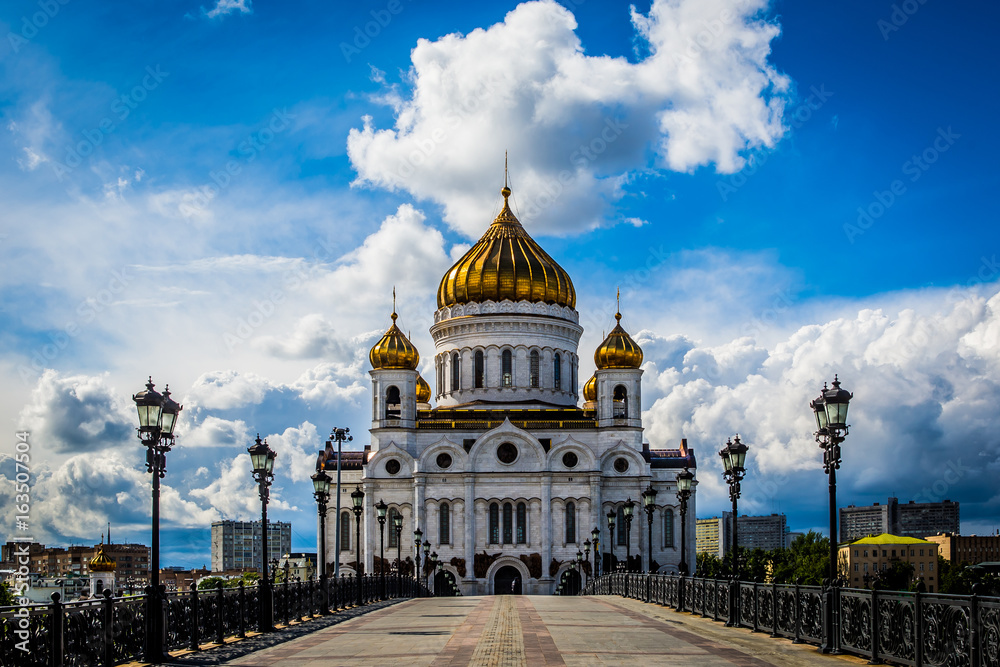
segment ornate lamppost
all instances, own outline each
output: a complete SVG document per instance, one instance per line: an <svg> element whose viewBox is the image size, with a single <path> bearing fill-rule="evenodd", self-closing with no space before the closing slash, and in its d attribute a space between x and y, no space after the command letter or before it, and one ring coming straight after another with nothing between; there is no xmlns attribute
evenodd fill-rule
<svg viewBox="0 0 1000 667"><path fill-rule="evenodd" d="M596 527L591 532L594 555L594 574L595 578L600 576L600 567L599 562L600 548L600 543L599 539L600 533L600 529Z"/></svg>
<svg viewBox="0 0 1000 667"><path fill-rule="evenodd" d="M261 570L259 626L259 632L263 633L273 631L273 601L271 584L267 576L268 536L267 507L269 499L269 488L272 483L274 462L277 454L270 449L266 442L261 440L258 434L254 444L248 448L253 468L253 474L258 487L262 510L261 534Z"/></svg>
<svg viewBox="0 0 1000 667"><path fill-rule="evenodd" d="M380 579L381 597L385 599L385 572L384 549L384 534L388 507L381 498L375 506L377 518L380 529L380 562L379 567Z"/></svg>
<svg viewBox="0 0 1000 667"><path fill-rule="evenodd" d="M590 559L591 542L589 539L584 541L584 559L589 565ZM592 571L592 578L596 577L596 573Z"/></svg>
<svg viewBox="0 0 1000 667"><path fill-rule="evenodd" d="M330 490L332 479L321 469L311 477L314 485L314 496L318 504L319 526L319 580L321 589L322 611L324 615L329 613L329 593L327 584L326 529L326 520Z"/></svg>
<svg viewBox="0 0 1000 667"><path fill-rule="evenodd" d="M437 596L437 589L436 585L437 577L438 556L435 550L435 552L430 553L429 557L431 565L432 587L431 590L432 596Z"/></svg>
<svg viewBox="0 0 1000 667"><path fill-rule="evenodd" d="M151 538L151 584L147 590L146 603L147 631L144 655L147 662L158 663L165 659L163 648L163 619L159 578L159 517L160 479L166 475L166 455L174 445L174 430L178 414L183 408L170 398L168 386L162 395L156 392L150 377L145 389L132 396L138 412L139 422L138 437L146 449L146 471L152 474L151 493L152 499Z"/></svg>
<svg viewBox="0 0 1000 667"><path fill-rule="evenodd" d="M429 561L430 557L429 555L431 546L429 541L425 540L422 545L422 549L424 556L425 561ZM421 577L423 578L422 570L421 572ZM425 583L427 581L424 579Z"/></svg>
<svg viewBox="0 0 1000 667"><path fill-rule="evenodd" d="M606 516L608 523L610 539L609 542L611 557L610 564L615 570L620 568L614 568L615 552L615 547L614 536L617 514L614 508L610 508Z"/></svg>
<svg viewBox="0 0 1000 667"><path fill-rule="evenodd" d="M836 471L841 465L841 445L848 433L847 416L849 404L854 394L841 388L839 378L836 374L830 389L825 382L821 395L810 403L816 419L817 429L815 436L817 442L824 452L824 471L828 474L829 490L830 546L827 600L825 643L820 649L823 653L836 652L833 615L834 591L839 585L837 567L837 515L836 492Z"/></svg>
<svg viewBox="0 0 1000 667"><path fill-rule="evenodd" d="M748 447L741 442L738 433L733 439L729 439L719 454L723 461L723 475L729 487L732 510L733 523L732 530L732 583L730 587L730 615L726 625L732 627L739 627L739 612L738 597L739 575L738 518L738 501L741 491L740 483L746 473L744 465Z"/></svg>
<svg viewBox="0 0 1000 667"><path fill-rule="evenodd" d="M580 575L581 589L586 585L585 577L585 573L583 569L584 553L578 550L576 557L576 565Z"/></svg>
<svg viewBox="0 0 1000 667"><path fill-rule="evenodd" d="M392 519L393 526L392 527L395 532L397 545L397 558L396 565L397 585L401 580L401 570L402 566L401 555L401 536L403 520L402 514L397 510Z"/></svg>
<svg viewBox="0 0 1000 667"><path fill-rule="evenodd" d="M363 568L360 558L360 526L363 509L364 492L357 486L354 492L351 492L352 506L356 521L356 600L359 607L362 603L362 590L361 583Z"/></svg>
<svg viewBox="0 0 1000 667"><path fill-rule="evenodd" d="M339 577L341 542L342 539L340 534L341 524L340 518L341 508L341 481L342 459L342 447L344 442L350 442L354 439L350 434L350 428L341 428L333 427L331 434L331 440L327 442L337 441L336 502L336 513L335 550L336 554L334 562L334 578Z"/></svg>
<svg viewBox="0 0 1000 667"><path fill-rule="evenodd" d="M692 494L692 488L694 476L686 467L677 477L677 498L679 503L681 518L681 547L680 561L678 567L681 575L684 576L688 574L688 564L686 560L686 522L687 504Z"/></svg>
<svg viewBox="0 0 1000 667"><path fill-rule="evenodd" d="M420 571L421 565L421 542L423 535L421 528L414 529L414 532L415 563L414 578L418 583L421 575ZM418 584L416 592L418 598L420 595L420 588Z"/></svg>
<svg viewBox="0 0 1000 667"><path fill-rule="evenodd" d="M642 494L642 500L644 508L647 514L648 530L648 572L653 572L653 560L652 556L653 540L653 524L657 491L649 484L646 489Z"/></svg>
<svg viewBox="0 0 1000 667"><path fill-rule="evenodd" d="M626 540L626 571L631 571L630 554L630 534L633 515L635 504L629 497L623 506L623 513L625 522Z"/></svg>

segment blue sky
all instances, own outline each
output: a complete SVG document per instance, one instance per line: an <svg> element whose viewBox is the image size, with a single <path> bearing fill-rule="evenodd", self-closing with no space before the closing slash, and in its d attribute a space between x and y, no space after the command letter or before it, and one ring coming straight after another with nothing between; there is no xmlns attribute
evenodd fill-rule
<svg viewBox="0 0 1000 667"><path fill-rule="evenodd" d="M413 332L428 380L434 292L441 274L487 226L497 209L506 149L517 211L528 229L574 277L585 334L580 346L586 380L592 350L612 324L614 291L621 285L625 323L646 350L643 405L650 444L671 447L683 436L701 453L699 516L715 514L726 504L713 452L737 430L752 447L745 506L752 512L786 511L793 530L824 527L821 460L811 437L808 401L836 371L857 394L840 489L843 503L945 498L961 501L965 533L997 528L997 372L1000 359L999 234L992 194L998 187L994 25L998 10L991 3L787 2L527 3L370 2L355 4L224 2L6 3L0 13L1 164L0 415L10 431L28 430L33 444L33 531L46 543L94 543L108 519L122 538L148 541L148 503L129 397L150 373L186 404L165 498L166 564L200 565L208 560L208 523L215 518L249 518L256 513L245 449L254 433L266 434L281 454L274 515L294 522L296 550L314 546L315 529L308 477L316 451L332 426L349 425L364 445L369 396L365 352L387 324L393 285L400 292L400 324ZM11 485L1 479L5 527L13 524ZM13 478L12 447L1 453L0 475Z"/></svg>

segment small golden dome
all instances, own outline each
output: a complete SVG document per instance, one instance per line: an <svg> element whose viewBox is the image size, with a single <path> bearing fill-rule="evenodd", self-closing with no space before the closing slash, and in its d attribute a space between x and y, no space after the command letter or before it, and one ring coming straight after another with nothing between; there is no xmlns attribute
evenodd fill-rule
<svg viewBox="0 0 1000 667"><path fill-rule="evenodd" d="M642 350L622 327L620 321L622 316L619 311L615 316L617 323L615 327L598 348L595 352L595 362L598 369L616 369L639 368L642 362L643 356Z"/></svg>
<svg viewBox="0 0 1000 667"><path fill-rule="evenodd" d="M595 374L585 383L583 390L583 395L585 402L593 402L597 400L597 379Z"/></svg>
<svg viewBox="0 0 1000 667"><path fill-rule="evenodd" d="M428 383L422 376L418 375L416 385L416 399L417 403L422 403L426 404L430 402L431 396L431 389Z"/></svg>
<svg viewBox="0 0 1000 667"><path fill-rule="evenodd" d="M102 543L98 549L98 551L94 558L89 561L89 570L92 572L112 572L116 570L116 562L104 553L104 544Z"/></svg>
<svg viewBox="0 0 1000 667"><path fill-rule="evenodd" d="M438 308L471 302L512 300L551 303L574 308L576 301L575 290L568 273L561 267L530 237L509 207L510 189L505 185L500 193L505 197L502 210L482 237L443 277L439 286L437 300Z"/></svg>
<svg viewBox="0 0 1000 667"><path fill-rule="evenodd" d="M394 311L391 316L393 323L380 340L370 349L369 358L373 369L400 369L415 370L419 362L419 354L416 348L396 325L396 320L398 316Z"/></svg>

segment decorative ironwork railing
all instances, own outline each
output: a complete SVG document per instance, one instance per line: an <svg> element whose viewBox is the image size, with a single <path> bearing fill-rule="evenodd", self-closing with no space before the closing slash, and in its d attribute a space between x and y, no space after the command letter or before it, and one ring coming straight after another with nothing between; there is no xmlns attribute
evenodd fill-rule
<svg viewBox="0 0 1000 667"><path fill-rule="evenodd" d="M842 652L869 658L872 663L884 662L921 667L1000 667L1000 599L975 595L965 596L839 588L827 589L816 586L784 585L641 573L611 573L590 581L581 595L618 595L661 605L794 641L826 646ZM827 642L823 620L828 612L834 615L834 636Z"/></svg>
<svg viewBox="0 0 1000 667"><path fill-rule="evenodd" d="M109 666L142 659L148 627L149 602L145 594L116 598L106 590L104 596L91 600L62 603L58 593L53 594L53 603L0 608L0 667L42 667ZM164 650L198 650L206 645L217 645L232 637L242 637L257 629L261 598L258 586L223 588L220 582L216 589L169 592L161 591L159 612L163 617ZM387 575L384 581L377 575L365 575L359 581L351 576L327 580L330 611L386 599L432 595L423 584L411 578ZM324 593L318 580L276 583L271 591L275 622L282 626L323 615Z"/></svg>

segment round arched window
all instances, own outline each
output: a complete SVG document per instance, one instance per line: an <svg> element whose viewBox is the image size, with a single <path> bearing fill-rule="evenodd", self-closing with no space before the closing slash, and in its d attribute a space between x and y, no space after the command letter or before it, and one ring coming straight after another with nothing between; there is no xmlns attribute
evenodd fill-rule
<svg viewBox="0 0 1000 667"><path fill-rule="evenodd" d="M385 469L388 474L395 475L400 472L401 466L400 462L396 459L389 459L385 464Z"/></svg>
<svg viewBox="0 0 1000 667"><path fill-rule="evenodd" d="M616 471L620 473L626 472L629 468L629 461L623 457L618 457L614 462L613 466Z"/></svg>
<svg viewBox="0 0 1000 667"><path fill-rule="evenodd" d="M453 460L450 454L446 453L441 453L436 457L436 462L439 468L444 469L448 468L453 464Z"/></svg>
<svg viewBox="0 0 1000 667"><path fill-rule="evenodd" d="M578 463L578 458L577 454L571 451L564 454L562 458L562 461L565 467L570 468L574 468Z"/></svg>
<svg viewBox="0 0 1000 667"><path fill-rule="evenodd" d="M518 449L513 443L505 442L499 445L497 449L497 457L499 461L505 464L511 464L518 458Z"/></svg>

